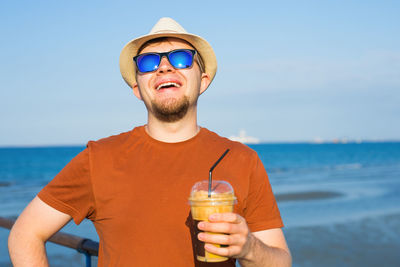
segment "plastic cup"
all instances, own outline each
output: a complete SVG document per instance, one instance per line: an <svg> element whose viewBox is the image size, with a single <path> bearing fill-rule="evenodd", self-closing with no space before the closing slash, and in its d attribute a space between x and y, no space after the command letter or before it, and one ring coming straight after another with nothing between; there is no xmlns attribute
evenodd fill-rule
<svg viewBox="0 0 400 267"><path fill-rule="evenodd" d="M216 181L212 181L211 192L211 197L208 197L208 193L209 181L205 181L197 182L192 188L189 200L191 207L191 212L195 227L195 233L196 235L194 244L197 260L204 262L219 262L226 261L228 258L211 253L206 251L204 248L205 243L197 239L197 235L202 231L196 227L200 221L208 221L209 215L215 213L233 212L233 206L237 203L232 186L228 182L215 180ZM214 246L222 247L225 245L213 244Z"/></svg>

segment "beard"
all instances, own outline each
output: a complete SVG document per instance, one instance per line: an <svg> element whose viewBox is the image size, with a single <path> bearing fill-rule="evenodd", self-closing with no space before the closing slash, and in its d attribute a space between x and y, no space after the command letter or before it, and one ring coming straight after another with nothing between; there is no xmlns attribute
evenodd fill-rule
<svg viewBox="0 0 400 267"><path fill-rule="evenodd" d="M151 103L151 106L154 113L155 117L161 121L166 122L174 122L178 121L184 117L186 115L189 108L190 104L189 100L187 96L182 97L184 98L178 100L176 99L165 100L163 103L160 103L155 101Z"/></svg>

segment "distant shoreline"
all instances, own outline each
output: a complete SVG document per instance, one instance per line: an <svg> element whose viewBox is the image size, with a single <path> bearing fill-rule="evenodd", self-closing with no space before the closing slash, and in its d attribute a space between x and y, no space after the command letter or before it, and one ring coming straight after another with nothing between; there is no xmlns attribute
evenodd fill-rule
<svg viewBox="0 0 400 267"><path fill-rule="evenodd" d="M381 144L385 143L390 144L399 144L400 140L365 140L361 141L363 142L349 141L345 143L327 142L318 143L311 141L260 141L260 143L254 144L250 144L244 143L249 146L272 145L328 145L351 145L374 144ZM38 145L0 145L0 149L15 149L38 148L77 148L86 147L86 144L49 144L47 145L43 144Z"/></svg>
<svg viewBox="0 0 400 267"><path fill-rule="evenodd" d="M283 144L281 145L288 144L298 144L319 145L343 145L354 144L358 145L365 144L372 144L393 143L400 143L400 140L362 140L361 142L357 141L349 141L344 143L340 142L328 141L323 142L305 141L260 141L260 143L256 144L248 144L251 145L256 145Z"/></svg>

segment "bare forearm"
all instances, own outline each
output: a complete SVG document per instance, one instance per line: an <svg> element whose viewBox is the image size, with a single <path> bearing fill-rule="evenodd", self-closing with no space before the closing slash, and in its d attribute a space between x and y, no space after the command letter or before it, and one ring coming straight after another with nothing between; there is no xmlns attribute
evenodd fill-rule
<svg viewBox="0 0 400 267"><path fill-rule="evenodd" d="M265 244L252 234L249 241L250 243L250 249L248 254L244 258L240 258L239 261L241 266L244 267L289 267L291 266L291 256L289 252L281 248L272 247Z"/></svg>
<svg viewBox="0 0 400 267"><path fill-rule="evenodd" d="M9 251L10 257L14 267L35 266L42 267L49 266L46 254L45 245L43 241L39 239L32 237L21 236L15 233L11 233L8 241Z"/></svg>

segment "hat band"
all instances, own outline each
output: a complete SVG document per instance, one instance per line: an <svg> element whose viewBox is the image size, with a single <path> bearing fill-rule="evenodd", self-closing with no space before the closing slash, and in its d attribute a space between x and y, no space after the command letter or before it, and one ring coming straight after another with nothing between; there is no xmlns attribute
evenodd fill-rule
<svg viewBox="0 0 400 267"><path fill-rule="evenodd" d="M170 30L161 30L154 32L151 34L164 33L184 33L186 32L181 32Z"/></svg>

